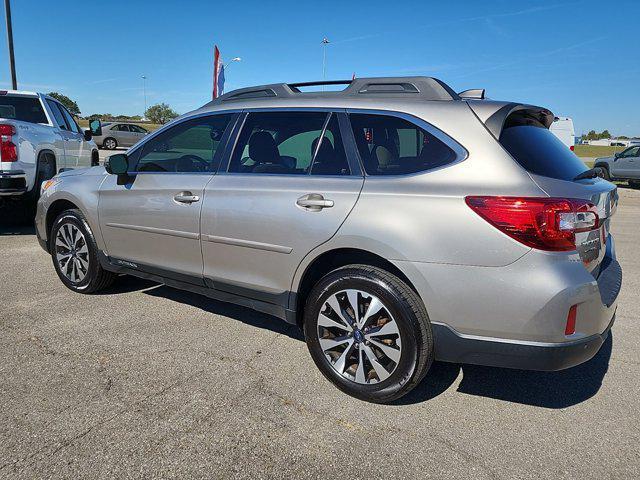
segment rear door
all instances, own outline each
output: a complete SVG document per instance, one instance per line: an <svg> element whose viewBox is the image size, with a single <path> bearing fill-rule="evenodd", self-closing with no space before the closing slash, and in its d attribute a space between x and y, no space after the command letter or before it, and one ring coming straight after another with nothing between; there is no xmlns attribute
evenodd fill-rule
<svg viewBox="0 0 640 480"><path fill-rule="evenodd" d="M108 254L115 263L144 271L195 284L203 284L202 272L203 266L200 238L200 217L205 187L217 169L220 154L219 147L223 140L223 133L233 118L233 114L203 116L183 121L157 134L129 156L132 181L123 185L115 175L109 175L101 185L99 204L99 221Z"/></svg>
<svg viewBox="0 0 640 480"><path fill-rule="evenodd" d="M355 204L363 184L363 177L354 157L346 153L353 150L345 145L343 131L339 125L345 121L343 115L324 111L279 111L253 111L247 114L229 161L206 187L202 218L202 243L205 279L214 288L282 305L286 304L294 273L304 256L334 235Z"/></svg>
<svg viewBox="0 0 640 480"><path fill-rule="evenodd" d="M52 119L63 141L64 153L64 158L62 162L58 158L58 168L75 168L79 161L80 149L80 143L75 133L71 131L69 126L66 120L60 105L56 102L48 98L46 101L48 107L52 114Z"/></svg>
<svg viewBox="0 0 640 480"><path fill-rule="evenodd" d="M133 144L134 144L141 140L148 132L144 129L136 125L130 124L129 128L132 134L132 138Z"/></svg>

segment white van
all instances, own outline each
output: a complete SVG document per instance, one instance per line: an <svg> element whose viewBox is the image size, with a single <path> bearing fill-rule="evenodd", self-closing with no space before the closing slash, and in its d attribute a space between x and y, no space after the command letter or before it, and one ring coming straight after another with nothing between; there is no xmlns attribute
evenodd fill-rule
<svg viewBox="0 0 640 480"><path fill-rule="evenodd" d="M570 150L574 151L575 139L575 134L573 122L571 118L567 117L555 117L553 122L549 128L550 131L566 145Z"/></svg>

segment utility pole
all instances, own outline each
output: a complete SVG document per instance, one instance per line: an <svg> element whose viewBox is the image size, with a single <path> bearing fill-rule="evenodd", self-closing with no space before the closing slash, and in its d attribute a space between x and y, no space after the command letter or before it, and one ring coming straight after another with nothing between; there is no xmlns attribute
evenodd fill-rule
<svg viewBox="0 0 640 480"><path fill-rule="evenodd" d="M17 82L15 66L14 49L13 40L12 25L10 4L10 0L5 0L6 25L7 33L8 48L10 63L10 67L12 83L12 89L17 91Z"/></svg>
<svg viewBox="0 0 640 480"><path fill-rule="evenodd" d="M326 37L322 39L323 51L323 64L322 69L323 81L326 81L326 50L327 46L330 42ZM322 90L324 91L324 86L323 84Z"/></svg>
<svg viewBox="0 0 640 480"><path fill-rule="evenodd" d="M140 76L143 80L143 90L144 102L144 106L143 119L147 118L146 117L147 106L146 87L146 81L147 77L144 75Z"/></svg>

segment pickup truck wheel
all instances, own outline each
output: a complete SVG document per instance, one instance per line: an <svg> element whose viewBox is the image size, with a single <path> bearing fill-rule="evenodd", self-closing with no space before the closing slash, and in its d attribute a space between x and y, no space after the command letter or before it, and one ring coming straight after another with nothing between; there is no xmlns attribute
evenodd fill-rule
<svg viewBox="0 0 640 480"><path fill-rule="evenodd" d="M433 338L430 322L424 305L414 290L396 276L379 268L363 265L349 265L329 273L318 282L307 298L304 314L304 331L309 351L314 361L325 377L346 393L362 400L378 403L386 403L404 396L421 381L431 366L434 356Z"/></svg>
<svg viewBox="0 0 640 480"><path fill-rule="evenodd" d="M596 167L599 169L599 176L604 179L608 181L612 180L611 179L610 173L608 168L604 166L600 166Z"/></svg>
<svg viewBox="0 0 640 480"><path fill-rule="evenodd" d="M40 155L38 161L36 175L33 188L27 195L25 205L25 216L27 221L32 221L35 214L38 200L40 196L40 191L42 183L50 179L55 175L56 171L55 159L52 155L45 152Z"/></svg>
<svg viewBox="0 0 640 480"><path fill-rule="evenodd" d="M103 142L103 147L110 150L113 150L117 148L117 142L114 138L108 137L110 138L106 138Z"/></svg>
<svg viewBox="0 0 640 480"><path fill-rule="evenodd" d="M76 209L70 209L61 213L55 220L49 236L50 250L54 267L61 281L70 289L76 292L88 294L102 290L111 285L116 277L114 273L104 270L100 264L98 257L98 251L93 234L81 211Z"/></svg>

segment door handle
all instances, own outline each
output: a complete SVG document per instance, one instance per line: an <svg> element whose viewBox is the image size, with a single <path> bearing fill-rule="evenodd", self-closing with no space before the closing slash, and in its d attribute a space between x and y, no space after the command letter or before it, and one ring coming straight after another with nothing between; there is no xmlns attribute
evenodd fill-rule
<svg viewBox="0 0 640 480"><path fill-rule="evenodd" d="M179 203L189 204L200 201L200 197L196 195L194 195L190 192L187 191L176 194L174 197L174 201L178 202Z"/></svg>
<svg viewBox="0 0 640 480"><path fill-rule="evenodd" d="M307 210L312 211L319 211L325 208L330 208L334 206L334 201L326 199L320 194L312 193L304 195L297 199L296 204L301 207Z"/></svg>

